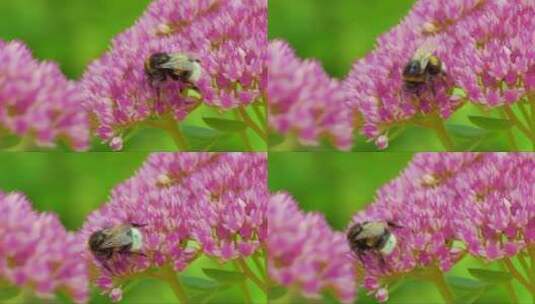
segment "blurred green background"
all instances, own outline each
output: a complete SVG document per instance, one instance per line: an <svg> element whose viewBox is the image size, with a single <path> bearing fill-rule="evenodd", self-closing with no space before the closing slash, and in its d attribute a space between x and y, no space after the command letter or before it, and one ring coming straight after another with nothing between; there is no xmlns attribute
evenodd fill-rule
<svg viewBox="0 0 535 304"><path fill-rule="evenodd" d="M362 58L374 48L377 37L398 24L411 8L415 0L334 0L330 1L320 0L269 0L269 18L268 29L270 39L280 38L289 42L300 58L314 58L319 60L330 75L339 79L345 79L356 59ZM453 126L449 129L459 151L470 149L481 151L506 151L511 149L506 136L506 132L485 132L477 133L477 130L467 130L461 137L458 126ZM433 131L415 126L408 126L401 135L391 140L388 151L444 151L443 147ZM476 127L468 120L467 115L491 115L471 105L466 105L455 113L448 121L449 124ZM289 145L274 147L279 151L310 151L332 149L326 142L320 148L298 147L291 140ZM358 134L355 138L354 151L377 151L377 147ZM520 150L532 151L531 143L514 130L514 134ZM476 132L476 136L466 138L466 132Z"/></svg>
<svg viewBox="0 0 535 304"><path fill-rule="evenodd" d="M134 175L149 153L35 153L5 153L0 153L0 191L6 192L17 191L25 193L35 209L39 211L53 212L59 215L61 221L68 229L73 231L81 228L87 215L107 201L109 195L114 187ZM125 292L123 303L177 303L174 294L166 284L152 279L142 279L132 288ZM208 303L242 303L243 296L239 287L233 287L215 295ZM223 268L212 260L203 258L190 265L182 275L206 278L202 272L202 267L217 268ZM257 288L249 283L249 288L255 298L255 303L265 303L265 295ZM98 290L93 290L91 303L111 303L106 296L100 296ZM233 265L224 265L225 270L234 270Z"/></svg>
<svg viewBox="0 0 535 304"><path fill-rule="evenodd" d="M310 212L321 212L334 230L345 230L354 213L364 209L369 203L373 202L376 193L383 185L399 175L412 158L413 154L396 152L388 153L362 153L318 152L314 153L296 152L282 152L278 153L270 152L269 159L269 187L271 191L285 191L291 194L303 210ZM435 286L428 282L411 278L406 278L401 285L391 292L389 303L444 303ZM481 261L468 257L458 264L446 276L451 278L456 277L472 278L467 271L468 267L487 268L498 270L502 270L494 265L484 265ZM511 303L504 287L499 286L495 288L489 288L476 303ZM515 289L519 295L520 303L531 303L531 297L526 291L515 284ZM361 290L358 303L375 303L376 301L367 296L365 292ZM466 299L458 303L473 303ZM460 294L464 291L453 290Z"/></svg>
<svg viewBox="0 0 535 304"><path fill-rule="evenodd" d="M151 1L145 0L0 0L0 39L7 41L15 39L24 41L33 52L35 58L42 60L52 60L58 63L63 72L71 79L78 80L89 63L98 58L107 50L113 37L133 25ZM203 121L203 117L223 117L234 119L234 113L225 113L206 107L201 107L191 114L184 123L186 125L184 132L188 137L193 138L191 145L193 150L230 151L246 150L238 133L222 134L208 128ZM176 151L176 147L172 139L160 129L142 128L125 144L124 151ZM251 131L246 130L255 151L266 151L266 144ZM107 145L101 144L99 139L94 139L92 147L92 151L110 151ZM249 110L249 113L258 124L259 122Z"/></svg>

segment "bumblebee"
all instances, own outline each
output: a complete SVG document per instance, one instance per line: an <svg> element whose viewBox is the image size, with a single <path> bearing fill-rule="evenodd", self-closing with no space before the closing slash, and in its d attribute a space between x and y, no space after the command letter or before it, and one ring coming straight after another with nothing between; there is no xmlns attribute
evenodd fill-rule
<svg viewBox="0 0 535 304"><path fill-rule="evenodd" d="M438 76L445 73L442 61L430 51L425 48L420 48L405 66L402 73L405 89L410 92L416 93L424 86L429 83Z"/></svg>
<svg viewBox="0 0 535 304"><path fill-rule="evenodd" d="M387 256L391 254L397 245L397 239L390 229L395 228L402 228L399 226L390 222L365 222L361 223L357 223L350 227L347 233L347 240L353 253L357 255L364 264L362 257L366 254L371 253L378 255L383 265L384 265L384 256Z"/></svg>
<svg viewBox="0 0 535 304"><path fill-rule="evenodd" d="M141 251L143 244L143 234L139 228L143 227L144 225L129 223L131 224L122 224L96 231L91 234L88 241L88 245L90 250L95 257L108 271L112 272L107 263L115 254L136 254L144 256L144 255Z"/></svg>
<svg viewBox="0 0 535 304"><path fill-rule="evenodd" d="M169 53L159 52L153 54L146 59L144 65L145 73L152 87L156 87L170 78L175 81L180 81L195 89L195 83L200 79L202 71L200 60L192 56L182 53Z"/></svg>

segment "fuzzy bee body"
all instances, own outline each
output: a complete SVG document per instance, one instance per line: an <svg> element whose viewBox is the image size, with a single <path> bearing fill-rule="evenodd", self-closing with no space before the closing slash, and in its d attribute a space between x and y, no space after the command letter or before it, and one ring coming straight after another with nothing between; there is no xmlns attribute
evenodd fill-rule
<svg viewBox="0 0 535 304"><path fill-rule="evenodd" d="M351 251L363 261L363 256L368 253L372 253L378 255L382 264L384 264L384 256L387 256L391 254L397 245L397 239L391 230L391 228L400 227L395 224L388 222L389 223L381 222L364 222L362 223L357 223L350 227L347 233L347 238Z"/></svg>
<svg viewBox="0 0 535 304"><path fill-rule="evenodd" d="M156 87L160 84L165 82L169 78L175 81L180 81L191 87L195 87L195 83L201 78L202 68L199 60L189 55L181 53L168 53L161 52L153 54L147 58L144 65L145 73L152 87Z"/></svg>
<svg viewBox="0 0 535 304"><path fill-rule="evenodd" d="M439 58L430 51L421 47L405 66L402 73L405 89L410 92L416 93L423 87L431 82L435 78L440 75L445 73L443 64Z"/></svg>
<svg viewBox="0 0 535 304"><path fill-rule="evenodd" d="M135 254L144 255L141 251L143 244L143 234L139 228L143 227L144 225L129 223L131 224L122 224L107 228L95 231L90 235L88 243L89 249L98 261L100 261L107 270L112 271L106 263L116 254Z"/></svg>

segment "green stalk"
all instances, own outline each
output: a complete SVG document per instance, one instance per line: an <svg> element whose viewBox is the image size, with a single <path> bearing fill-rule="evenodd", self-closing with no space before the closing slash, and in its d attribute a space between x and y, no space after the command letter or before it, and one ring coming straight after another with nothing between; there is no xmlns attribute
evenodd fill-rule
<svg viewBox="0 0 535 304"><path fill-rule="evenodd" d="M523 101L519 101L516 103L527 125L531 130L533 132L532 124L530 116L525 106L522 102Z"/></svg>
<svg viewBox="0 0 535 304"><path fill-rule="evenodd" d="M430 269L429 276L436 286L445 302L445 303L449 304L453 304L454 302L454 296L443 275L442 271L436 267L432 268L434 269Z"/></svg>
<svg viewBox="0 0 535 304"><path fill-rule="evenodd" d="M525 127L512 110L508 105L504 105L503 109L506 115L513 124L525 135L535 144L535 137L527 127Z"/></svg>
<svg viewBox="0 0 535 304"><path fill-rule="evenodd" d="M263 282L252 272L243 258L240 258L236 260L238 264L241 268L246 277L249 279L256 285L265 293L267 293L267 291L266 284Z"/></svg>
<svg viewBox="0 0 535 304"><path fill-rule="evenodd" d="M259 259L258 256L254 255L253 256L253 261L255 264L255 265L262 276L263 278L267 278L267 276L265 268L265 262L263 266L262 263Z"/></svg>
<svg viewBox="0 0 535 304"><path fill-rule="evenodd" d="M535 296L535 287L528 282L522 275L522 274L518 272L514 266L509 258L504 258L503 261L505 265L513 277L514 278L522 285L534 296Z"/></svg>
<svg viewBox="0 0 535 304"><path fill-rule="evenodd" d="M166 281L169 285L173 291L175 295L181 304L187 304L190 302L189 301L184 288L178 277L174 271L168 266L166 266L162 268L160 276L162 280Z"/></svg>
<svg viewBox="0 0 535 304"><path fill-rule="evenodd" d="M265 141L267 142L267 137L266 132L261 129L251 118L248 114L244 107L240 107L239 109L239 113L240 113L245 124L250 128L261 138Z"/></svg>
<svg viewBox="0 0 535 304"><path fill-rule="evenodd" d="M251 294L249 288L247 287L247 283L248 282L244 281L240 283L240 287L242 290L244 294L245 298L245 303L250 304L254 303L253 302ZM236 270L240 271L240 265L236 262L234 262Z"/></svg>
<svg viewBox="0 0 535 304"><path fill-rule="evenodd" d="M516 142L513 131L509 128L506 132L507 139L509 143L509 145L512 149L514 151L519 151L519 147ZM500 112L502 118L505 119L507 118L506 114L502 112Z"/></svg>
<svg viewBox="0 0 535 304"><path fill-rule="evenodd" d="M518 304L519 302L518 296L517 295L514 289L513 285L511 281L509 281L505 283L505 286L506 290L509 295L512 304ZM506 265L505 265L502 260L502 263L500 263L501 268L506 271L507 269Z"/></svg>
<svg viewBox="0 0 535 304"><path fill-rule="evenodd" d="M162 127L173 139L178 149L182 151L186 151L189 150L189 145L186 138L182 132L176 120L170 115L168 115L162 122Z"/></svg>
<svg viewBox="0 0 535 304"><path fill-rule="evenodd" d="M261 123L264 129L267 129L267 120L265 116L264 116L262 112L261 105L254 103L253 105L253 109L257 118Z"/></svg>
<svg viewBox="0 0 535 304"><path fill-rule="evenodd" d="M448 151L453 151L454 147L454 144L445 127L444 122L441 117L437 114L433 114L431 118L429 126L435 131L444 148Z"/></svg>
<svg viewBox="0 0 535 304"><path fill-rule="evenodd" d="M240 136L242 139L247 150L248 151L253 151L253 148L247 135L247 131L245 130L240 132L239 131ZM236 118L236 119L240 119L240 114L238 110L234 110L234 114Z"/></svg>

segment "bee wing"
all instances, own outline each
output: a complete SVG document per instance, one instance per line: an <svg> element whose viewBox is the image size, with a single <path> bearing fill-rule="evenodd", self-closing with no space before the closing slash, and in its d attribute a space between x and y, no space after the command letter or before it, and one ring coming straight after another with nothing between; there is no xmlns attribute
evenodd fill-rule
<svg viewBox="0 0 535 304"><path fill-rule="evenodd" d="M181 71L190 71L194 68L192 60L186 55L184 54L178 53L176 54L171 54L170 56L170 60L165 63L160 65L159 67L167 69L169 69Z"/></svg>
<svg viewBox="0 0 535 304"><path fill-rule="evenodd" d="M129 225L119 225L119 226L108 229L105 232L108 237L105 242L102 243L101 248L111 248L124 246L130 244L132 241L132 237L128 233L132 227Z"/></svg>
<svg viewBox="0 0 535 304"><path fill-rule="evenodd" d="M358 240L363 239L370 238L374 238L379 236L383 234L385 228L383 224L381 223L368 223L362 230L358 235L356 239Z"/></svg>

